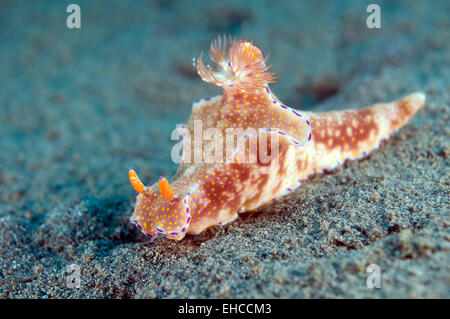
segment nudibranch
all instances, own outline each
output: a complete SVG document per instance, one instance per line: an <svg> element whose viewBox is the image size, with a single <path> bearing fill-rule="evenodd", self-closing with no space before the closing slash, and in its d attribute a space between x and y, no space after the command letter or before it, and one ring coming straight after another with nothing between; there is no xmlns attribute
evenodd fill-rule
<svg viewBox="0 0 450 319"><path fill-rule="evenodd" d="M268 58L258 46L248 41L228 39L220 37L211 44L209 54L216 67L204 64L201 57L193 63L203 81L223 87L223 94L215 97L202 99L193 103L191 116L188 124L184 126L183 153L178 171L170 182L162 177L154 185L144 186L133 170L129 170L130 183L137 193L135 209L130 220L149 238L161 234L170 239L180 240L187 234L198 234L210 226L226 224L236 219L239 212L250 211L274 199L285 195L300 186L301 182L316 173L335 168L347 160L360 159L378 147L381 141L406 124L424 103L425 94L417 92L394 102L377 104L366 108L318 113L295 110L283 104L269 88L268 84L274 81L277 77L266 64ZM201 136L200 142L192 142L190 137L195 135L199 124L203 130L214 128L217 135L225 136L232 129L244 131L243 142L235 144L235 139L206 139ZM227 148L233 145L231 155L225 159L212 161L205 160L202 152L196 160L192 157L213 144ZM275 146L276 156L267 161L260 155Z"/></svg>

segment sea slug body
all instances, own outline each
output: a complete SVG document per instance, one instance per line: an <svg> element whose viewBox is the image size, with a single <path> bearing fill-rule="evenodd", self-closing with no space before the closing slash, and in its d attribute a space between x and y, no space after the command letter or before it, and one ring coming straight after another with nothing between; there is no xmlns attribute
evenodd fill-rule
<svg viewBox="0 0 450 319"><path fill-rule="evenodd" d="M219 37L211 45L209 54L216 65L216 69L204 64L201 57L193 63L203 81L223 87L223 95L195 101L188 125L180 126L186 134L194 137L199 124L204 131L212 128L226 136L230 129L245 131L244 142L235 147L231 157L222 161L196 161L195 157L199 147L204 150L218 144L226 148L231 141L220 140L201 140L201 145L186 138L179 170L170 182L161 177L158 183L148 186L142 184L134 171L129 169L130 183L138 193L134 212L130 219L149 238L161 234L171 239L181 240L186 234L198 234L210 226L226 224L236 219L239 212L250 211L294 190L311 175L335 168L346 160L359 159L378 147L381 141L406 124L424 103L426 96L422 93L414 93L402 99L388 103L382 103L361 109L318 113L295 110L283 104L269 89L268 83L274 82L276 75L270 72L266 63L267 59L262 50L251 42L229 39L228 50L226 40ZM261 140L268 149L276 145L277 157L268 163L261 158ZM247 154L244 161L238 159L240 154ZM257 145L256 151L251 145Z"/></svg>

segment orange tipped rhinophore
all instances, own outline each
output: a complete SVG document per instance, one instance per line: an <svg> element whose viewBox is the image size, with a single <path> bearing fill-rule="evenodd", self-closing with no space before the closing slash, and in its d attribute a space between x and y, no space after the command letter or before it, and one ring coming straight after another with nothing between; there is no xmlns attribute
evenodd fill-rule
<svg viewBox="0 0 450 319"><path fill-rule="evenodd" d="M161 194L163 198L169 201L173 199L174 195L172 190L166 178L160 177L158 184Z"/></svg>
<svg viewBox="0 0 450 319"><path fill-rule="evenodd" d="M139 193L143 193L144 191L144 185L139 179L135 171L131 169L129 169L129 177L130 183L134 190Z"/></svg>

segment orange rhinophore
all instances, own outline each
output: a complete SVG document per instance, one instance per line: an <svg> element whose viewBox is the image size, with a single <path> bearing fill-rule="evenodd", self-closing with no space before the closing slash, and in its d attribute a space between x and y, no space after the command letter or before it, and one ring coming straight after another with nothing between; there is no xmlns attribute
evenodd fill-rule
<svg viewBox="0 0 450 319"><path fill-rule="evenodd" d="M145 188L144 185L139 179L135 171L131 169L129 169L129 180L131 185L135 191L139 193L143 193Z"/></svg>
<svg viewBox="0 0 450 319"><path fill-rule="evenodd" d="M173 199L174 195L172 190L166 178L160 177L158 184L162 197L167 200L170 201Z"/></svg>
<svg viewBox="0 0 450 319"><path fill-rule="evenodd" d="M289 107L281 102L269 88L268 84L275 81L276 76L265 63L267 58L259 47L248 41L229 39L227 48L225 38L220 37L211 44L210 55L216 66L205 65L201 58L194 64L202 80L222 87L223 95L198 100L193 103L189 124L182 126L190 131L184 136L194 136L196 123L202 123L204 131L211 128L225 136L228 129L243 130L243 142L234 151L235 157L218 161L192 160L188 150L208 149L211 144L207 139L202 139L198 146L183 137L183 156L177 173L170 186L166 179L161 177L158 183L144 187L132 169L129 173L130 183L138 193L134 212L130 219L148 237L163 235L170 239L181 240L187 234L198 234L207 228L216 225L223 225L237 219L238 213L252 210L293 191L312 175L335 168L346 161L362 158L380 146L381 141L388 138L409 121L425 102L425 94L417 92L396 101L376 104L362 109L321 112L303 112ZM259 155L266 153L270 145L277 145L276 157L265 163ZM239 154L248 152L248 158L258 159L252 163L241 161ZM250 153L251 145L258 145ZM258 144L263 140L267 141L265 145ZM226 138L219 145L228 143Z"/></svg>

